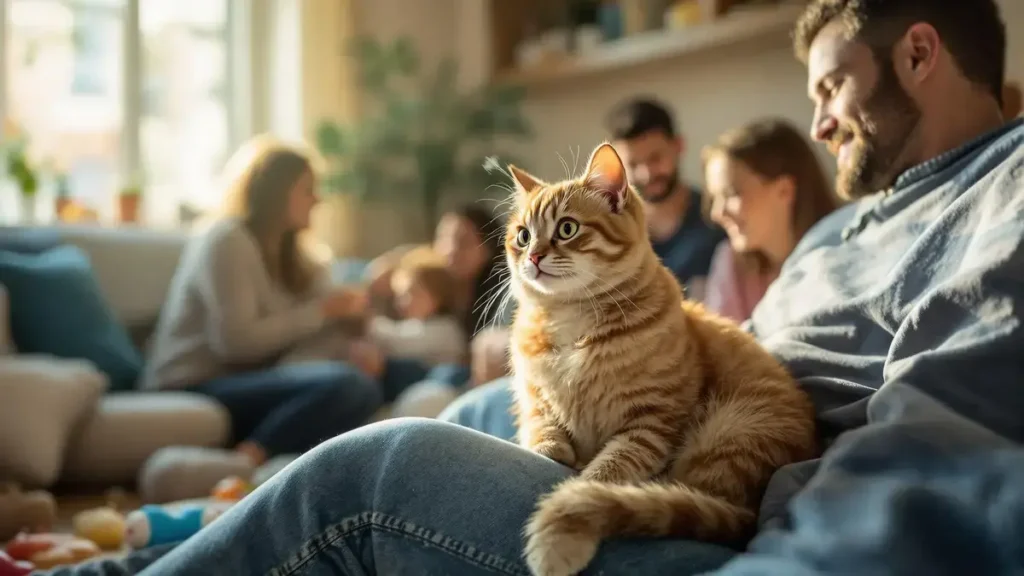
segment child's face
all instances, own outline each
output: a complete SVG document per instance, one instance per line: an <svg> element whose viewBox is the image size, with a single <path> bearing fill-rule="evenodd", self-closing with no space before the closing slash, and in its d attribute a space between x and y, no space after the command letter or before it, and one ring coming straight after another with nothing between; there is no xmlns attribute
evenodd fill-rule
<svg viewBox="0 0 1024 576"><path fill-rule="evenodd" d="M392 289L395 295L395 305L398 312L403 318L424 319L434 316L438 310L438 305L431 293L421 284L415 282L409 277L405 275L395 275L392 284Z"/></svg>

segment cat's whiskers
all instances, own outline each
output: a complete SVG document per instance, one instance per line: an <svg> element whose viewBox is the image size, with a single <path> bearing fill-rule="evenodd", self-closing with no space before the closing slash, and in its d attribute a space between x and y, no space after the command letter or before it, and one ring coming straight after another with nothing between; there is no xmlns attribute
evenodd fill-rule
<svg viewBox="0 0 1024 576"><path fill-rule="evenodd" d="M631 305L638 311L642 311L642 309L617 287L608 281L593 273L586 270L580 270L580 272L585 272L591 276L595 280L602 283L609 288L617 293L621 298ZM619 303L619 298L613 298L613 300L619 307L624 319L626 318L624 311ZM637 276L636 274L627 277L626 281L635 280Z"/></svg>
<svg viewBox="0 0 1024 576"><path fill-rule="evenodd" d="M586 292L587 298L591 305L595 315L594 320L595 323L600 323L603 319L603 314L601 314L594 295L586 286L584 282L578 282L578 285ZM578 271L570 271L569 274L571 279L579 279Z"/></svg>
<svg viewBox="0 0 1024 576"><path fill-rule="evenodd" d="M505 290L505 294L500 303L496 314L493 321L493 327L499 327L500 318L505 317L505 312L509 305L513 300L514 295L509 284L509 289Z"/></svg>
<svg viewBox="0 0 1024 576"><path fill-rule="evenodd" d="M570 173L568 164L564 158L561 153L557 153L557 156L566 174L565 179L570 179L573 177Z"/></svg>
<svg viewBox="0 0 1024 576"><path fill-rule="evenodd" d="M499 277L499 282L479 297L477 306L474 308L474 312L479 311L482 305L484 312L480 318L487 318L491 309L496 301L501 300L498 308L496 314L492 316L492 326L497 326L505 307L511 296L510 282L511 274L508 270L503 270ZM473 328L477 331L482 327L478 325Z"/></svg>
<svg viewBox="0 0 1024 576"><path fill-rule="evenodd" d="M627 321L627 316L617 298L612 297L611 300L618 308L622 316L624 322ZM594 273L584 270L580 270L580 272L585 272L590 275L594 279L604 282L614 289L616 289L611 284L604 281ZM588 293L592 293L586 286L586 284L581 284ZM626 299L628 302L629 300L627 297ZM640 311L639 307L636 308ZM626 297L623 295L624 299ZM606 294L609 292L605 292Z"/></svg>

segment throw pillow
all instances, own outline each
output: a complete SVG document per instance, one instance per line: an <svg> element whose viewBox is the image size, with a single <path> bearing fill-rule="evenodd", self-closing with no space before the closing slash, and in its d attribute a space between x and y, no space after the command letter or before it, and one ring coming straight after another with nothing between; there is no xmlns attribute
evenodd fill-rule
<svg viewBox="0 0 1024 576"><path fill-rule="evenodd" d="M92 413L106 385L105 377L86 361L65 359L43 356L14 356L0 358L0 434L0 477L11 479L31 487L44 487L53 484L59 477L65 450L73 431Z"/></svg>
<svg viewBox="0 0 1024 576"><path fill-rule="evenodd" d="M81 249L71 245L63 245L38 254L23 254L0 251L0 283L6 286L9 295L11 335L20 353L51 355L64 358L77 358L91 361L99 370L108 376L111 390L120 391L134 388L142 368L143 360L124 327L118 321L109 305L105 302L87 256Z"/></svg>

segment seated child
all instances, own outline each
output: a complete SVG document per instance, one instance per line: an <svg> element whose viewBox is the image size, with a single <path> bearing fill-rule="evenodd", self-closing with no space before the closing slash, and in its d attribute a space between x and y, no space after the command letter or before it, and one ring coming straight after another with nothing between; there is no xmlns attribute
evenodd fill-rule
<svg viewBox="0 0 1024 576"><path fill-rule="evenodd" d="M373 317L368 323L368 337L379 346L386 357L415 359L431 366L439 364L460 364L466 361L468 344L465 334L453 311L454 293L454 280L442 262L430 250L416 249L403 256L391 276L390 284L394 299L394 307L398 320L383 315Z"/></svg>

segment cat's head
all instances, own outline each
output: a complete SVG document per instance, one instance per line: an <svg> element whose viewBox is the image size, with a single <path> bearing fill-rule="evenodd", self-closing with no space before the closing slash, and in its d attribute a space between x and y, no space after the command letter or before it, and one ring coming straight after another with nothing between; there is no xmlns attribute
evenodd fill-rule
<svg viewBox="0 0 1024 576"><path fill-rule="evenodd" d="M549 184L514 166L509 167L515 190L515 204L506 228L505 247L514 288L520 295L586 298L596 293L614 290L617 284L636 275L645 258L651 252L640 198L627 182L626 171L621 159L609 143L597 147L591 155L585 173L577 178Z"/></svg>

